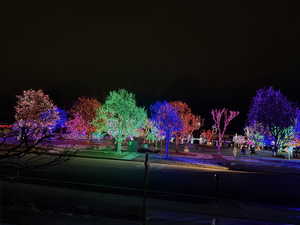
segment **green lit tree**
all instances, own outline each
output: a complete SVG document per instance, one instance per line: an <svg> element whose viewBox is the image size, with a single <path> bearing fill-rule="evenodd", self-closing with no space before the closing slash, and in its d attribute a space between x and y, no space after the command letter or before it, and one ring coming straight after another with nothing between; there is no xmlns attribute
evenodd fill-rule
<svg viewBox="0 0 300 225"><path fill-rule="evenodd" d="M147 120L147 114L144 108L138 107L136 104L135 95L123 89L118 90L110 92L103 106L98 108L96 112L96 117L93 122L96 128L96 132L104 133L104 132L112 136L115 140L116 148L117 152L121 153L121 148L122 144L127 138L139 136L139 130L144 127Z"/></svg>

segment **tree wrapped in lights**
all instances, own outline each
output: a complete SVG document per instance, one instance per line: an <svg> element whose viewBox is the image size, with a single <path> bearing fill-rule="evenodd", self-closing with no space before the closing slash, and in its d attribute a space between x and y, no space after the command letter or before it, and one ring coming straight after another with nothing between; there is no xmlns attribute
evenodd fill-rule
<svg viewBox="0 0 300 225"><path fill-rule="evenodd" d="M247 138L249 142L248 144L253 145L255 145L257 148L262 147L263 147L264 143L264 135L266 132L261 124L257 123L253 123L253 124L244 128L244 131Z"/></svg>
<svg viewBox="0 0 300 225"><path fill-rule="evenodd" d="M172 106L172 105L165 101L161 102L157 101L159 102L157 102L150 106L151 115L151 119L153 122L156 128L161 131L161 133L165 136L166 150L166 155L168 158L169 144L170 140L173 133L182 130L183 126L182 120L181 120L179 115L175 107Z"/></svg>
<svg viewBox="0 0 300 225"><path fill-rule="evenodd" d="M276 154L279 148L283 147L285 144L293 139L293 135L295 123L296 114L297 112L296 108L279 90L275 90L271 87L258 90L252 101L248 115L248 122L250 126L256 123L260 123L267 132L271 135L274 140L275 145L274 154Z"/></svg>
<svg viewBox="0 0 300 225"><path fill-rule="evenodd" d="M95 132L96 128L95 127L92 123L96 116L96 111L101 105L99 101L97 99L85 97L79 97L73 106L70 111L70 113L73 119L75 119L74 122L76 121L79 122L79 120L83 120L84 122L84 127L81 129L86 129L85 133L88 137L90 139L92 133ZM81 121L80 124L83 124ZM80 119L79 118L80 115Z"/></svg>
<svg viewBox="0 0 300 225"><path fill-rule="evenodd" d="M59 116L59 118L56 122L53 128L54 131L58 131L66 127L66 124L67 120L68 120L66 111L60 108L56 108L56 110Z"/></svg>
<svg viewBox="0 0 300 225"><path fill-rule="evenodd" d="M205 138L207 142L208 143L212 143L212 140L214 136L214 135L217 133L213 131L215 130L208 129L210 130L203 131L201 134L201 136Z"/></svg>
<svg viewBox="0 0 300 225"><path fill-rule="evenodd" d="M96 116L93 122L97 130L96 131L101 133L105 132L112 136L115 140L117 152L121 153L121 146L124 140L130 137L135 137L139 136L139 130L144 127L147 119L147 114L144 108L138 107L136 104L135 95L123 89L118 90L110 92L103 106L98 108L96 112Z"/></svg>
<svg viewBox="0 0 300 225"><path fill-rule="evenodd" d="M26 133L26 137L33 140L37 140L45 136L49 136L53 133L55 125L60 118L56 107L53 102L48 95L44 94L42 90L27 90L22 92L23 94L17 96L17 103L15 107L15 117L16 121L14 125L14 129Z"/></svg>
<svg viewBox="0 0 300 225"><path fill-rule="evenodd" d="M300 139L300 111L297 107L296 113L295 126L294 131L295 129L295 137L296 139Z"/></svg>
<svg viewBox="0 0 300 225"><path fill-rule="evenodd" d="M87 124L86 119L85 121L79 113L75 113L77 114L73 115L73 118L66 122L65 127L66 125L66 130L67 136L68 138L77 139L86 137L88 132L89 132L89 124Z"/></svg>
<svg viewBox="0 0 300 225"><path fill-rule="evenodd" d="M233 142L239 146L243 145L248 142L246 140L245 137L246 136L239 135L235 135L233 138Z"/></svg>
<svg viewBox="0 0 300 225"><path fill-rule="evenodd" d="M180 118L182 122L182 129L178 131L174 132L176 143L175 141L176 145L177 146L179 142L182 142L182 140L187 139L192 135L194 131L199 129L203 126L204 122L204 119L200 119L202 118L193 114L189 106L185 103L181 101L172 101L174 102L170 102L170 103L177 111Z"/></svg>
<svg viewBox="0 0 300 225"><path fill-rule="evenodd" d="M217 128L218 139L217 146L219 154L221 152L221 148L222 146L225 133L226 130L229 124L233 119L239 115L239 112L237 111L232 111L225 108L221 109L215 109L211 111L212 116L215 123L216 128Z"/></svg>
<svg viewBox="0 0 300 225"><path fill-rule="evenodd" d="M61 120L59 111L50 98L41 90L25 90L22 95L17 96L17 103L15 107L15 117L16 121L13 126L13 129L6 133L0 133L0 148L1 156L0 154L1 165L5 167L12 167L20 171L20 169L33 169L52 166L65 162L73 155L76 153L76 150L57 150L51 149L51 151L56 151L55 155L48 156L42 153L49 153L49 148L44 144L51 144L48 139L55 136L55 130L57 125Z"/></svg>
<svg viewBox="0 0 300 225"><path fill-rule="evenodd" d="M143 129L142 130L142 135L147 142L151 143L155 143L156 148L157 146L158 141L162 141L164 138L164 137L161 131L157 128L155 126L154 122L149 119L147 119L147 121Z"/></svg>

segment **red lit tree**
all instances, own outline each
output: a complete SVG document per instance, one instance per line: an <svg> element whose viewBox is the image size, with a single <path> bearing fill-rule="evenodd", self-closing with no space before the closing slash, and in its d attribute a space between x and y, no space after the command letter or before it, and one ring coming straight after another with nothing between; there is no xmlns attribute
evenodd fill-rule
<svg viewBox="0 0 300 225"><path fill-rule="evenodd" d="M75 127L78 127L76 129L77 131L79 127L77 125L79 124L83 125L82 129L85 129L86 134L90 140L90 138L92 133L96 130L94 125L92 123L96 116L96 111L101 105L99 101L97 99L85 97L79 97L73 106L70 111L73 121L74 122L70 123L68 124L74 124ZM75 125L74 123L78 123L77 124L76 126Z"/></svg>
<svg viewBox="0 0 300 225"><path fill-rule="evenodd" d="M201 136L202 135L207 141L207 142L211 143L213 138L215 134L216 133L212 130L209 130L202 132Z"/></svg>
<svg viewBox="0 0 300 225"><path fill-rule="evenodd" d="M169 103L177 110L179 116L182 121L182 126L183 124L182 130L181 130L174 132L174 134L176 138L176 146L178 146L178 143L182 141L183 139L187 139L189 135L192 135L193 131L194 131L201 128L202 127L204 123L204 119L200 119L202 118L193 114L189 106L185 103L181 101L174 101Z"/></svg>
<svg viewBox="0 0 300 225"><path fill-rule="evenodd" d="M217 145L218 151L220 154L223 141L224 135L227 128L229 124L235 117L239 115L239 112L237 111L232 111L225 108L221 109L213 109L211 112L215 125L217 129L218 140Z"/></svg>

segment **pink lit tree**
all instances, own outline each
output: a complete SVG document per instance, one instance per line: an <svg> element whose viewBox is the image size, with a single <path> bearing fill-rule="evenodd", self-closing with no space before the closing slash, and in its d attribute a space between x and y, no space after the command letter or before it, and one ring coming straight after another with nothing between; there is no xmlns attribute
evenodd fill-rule
<svg viewBox="0 0 300 225"><path fill-rule="evenodd" d="M27 139L36 140L43 138L45 136L50 136L53 132L57 122L60 118L56 107L53 102L48 95L44 94L42 90L27 90L22 92L23 94L17 96L17 103L15 107L15 117L16 121L14 125L14 129L20 131L20 138L22 137ZM23 135L21 134L23 131Z"/></svg>
<svg viewBox="0 0 300 225"><path fill-rule="evenodd" d="M86 136L89 131L89 126L79 113L75 113L77 114L73 115L73 118L66 122L65 127L66 125L66 129L67 137L74 139L76 139L86 137Z"/></svg>
<svg viewBox="0 0 300 225"><path fill-rule="evenodd" d="M221 152L221 148L223 143L224 136L227 128L229 124L233 119L239 115L239 112L237 111L232 111L225 108L221 109L213 109L211 112L215 125L217 129L218 140L217 143L217 148L219 153Z"/></svg>
<svg viewBox="0 0 300 225"><path fill-rule="evenodd" d="M62 122L58 109L48 95L47 95L41 90L25 90L22 94L17 96L17 102L15 108L15 118L16 122L13 125L12 129L6 133L0 132L0 162L2 166L10 168L11 167L17 169L17 176L19 173L20 169L33 169L52 166L62 163L68 160L70 156L76 153L76 150L71 149L71 150L64 149L56 150L49 148L53 143L50 138L55 137L56 133L57 125ZM57 153L49 157L42 153L49 153L50 150Z"/></svg>

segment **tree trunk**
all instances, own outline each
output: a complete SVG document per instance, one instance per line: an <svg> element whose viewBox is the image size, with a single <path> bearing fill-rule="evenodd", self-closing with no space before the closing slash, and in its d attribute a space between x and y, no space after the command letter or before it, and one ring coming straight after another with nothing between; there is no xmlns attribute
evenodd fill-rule
<svg viewBox="0 0 300 225"><path fill-rule="evenodd" d="M218 154L221 154L221 145L220 141L218 141L217 146Z"/></svg>
<svg viewBox="0 0 300 225"><path fill-rule="evenodd" d="M175 147L176 151L177 154L178 152L178 147L179 137L177 135L175 138L176 149Z"/></svg>
<svg viewBox="0 0 300 225"><path fill-rule="evenodd" d="M166 152L166 158L168 158L169 149L170 135L168 132L166 135L166 140L165 138L166 144L165 142Z"/></svg>
<svg viewBox="0 0 300 225"><path fill-rule="evenodd" d="M120 155L122 148L122 143L119 141L117 141L116 147L117 153L119 153Z"/></svg>
<svg viewBox="0 0 300 225"><path fill-rule="evenodd" d="M221 154L222 138L219 136L218 140L217 145L218 154Z"/></svg>

